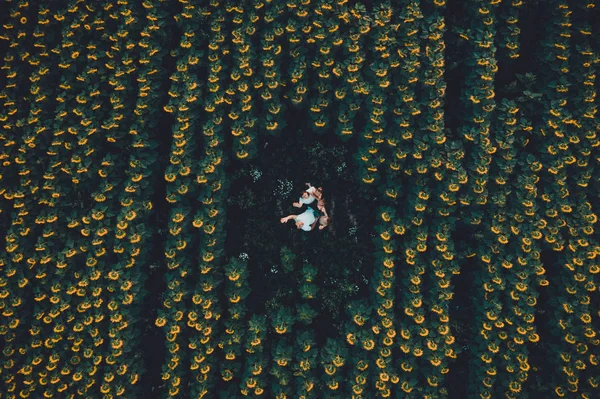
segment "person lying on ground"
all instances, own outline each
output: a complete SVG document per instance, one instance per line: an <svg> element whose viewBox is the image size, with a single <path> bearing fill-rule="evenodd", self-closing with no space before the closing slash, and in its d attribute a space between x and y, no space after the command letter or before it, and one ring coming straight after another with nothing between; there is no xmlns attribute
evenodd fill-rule
<svg viewBox="0 0 600 399"><path fill-rule="evenodd" d="M280 223L287 223L290 219L294 219L297 229L301 229L305 231L310 231L317 225L318 221L318 212L310 207L306 211L301 214L297 215L289 215L280 219Z"/></svg>
<svg viewBox="0 0 600 399"><path fill-rule="evenodd" d="M307 190L301 192L301 196L298 202L294 202L292 206L299 208L303 206L304 204L308 205L312 203L317 199L317 200L322 198L322 189L320 186L318 189L313 186L309 183L304 183L308 186Z"/></svg>
<svg viewBox="0 0 600 399"><path fill-rule="evenodd" d="M322 187L314 188L311 183L308 182L304 184L306 184L308 188L307 191L310 190L311 190L313 196L318 200L322 198L322 191L323 191Z"/></svg>
<svg viewBox="0 0 600 399"><path fill-rule="evenodd" d="M321 197L317 202L317 208L320 212L322 214L326 214L326 210L325 206L326 204L325 200Z"/></svg>
<svg viewBox="0 0 600 399"><path fill-rule="evenodd" d="M318 202L319 220L319 229L321 230L326 227L329 223L330 222L330 218L325 207L325 201L322 197Z"/></svg>

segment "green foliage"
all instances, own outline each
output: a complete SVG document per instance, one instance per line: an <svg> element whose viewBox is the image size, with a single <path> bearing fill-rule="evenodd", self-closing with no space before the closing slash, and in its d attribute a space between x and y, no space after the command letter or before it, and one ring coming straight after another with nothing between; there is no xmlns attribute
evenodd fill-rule
<svg viewBox="0 0 600 399"><path fill-rule="evenodd" d="M298 320L303 323L307 325L311 323L313 320L318 314L318 312L313 309L309 304L303 303L305 304L297 304L296 308Z"/></svg>
<svg viewBox="0 0 600 399"><path fill-rule="evenodd" d="M288 273L292 272L294 269L294 262L296 258L296 256L287 246L283 246L285 247L282 247L280 253L281 259L281 263L285 272Z"/></svg>

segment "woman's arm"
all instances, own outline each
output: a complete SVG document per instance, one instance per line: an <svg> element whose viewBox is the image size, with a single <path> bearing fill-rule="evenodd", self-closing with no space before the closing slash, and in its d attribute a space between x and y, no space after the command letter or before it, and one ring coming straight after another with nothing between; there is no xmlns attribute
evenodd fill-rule
<svg viewBox="0 0 600 399"><path fill-rule="evenodd" d="M287 215L289 216L280 219L281 223L286 223L291 219L295 219L293 220L297 219L297 215Z"/></svg>

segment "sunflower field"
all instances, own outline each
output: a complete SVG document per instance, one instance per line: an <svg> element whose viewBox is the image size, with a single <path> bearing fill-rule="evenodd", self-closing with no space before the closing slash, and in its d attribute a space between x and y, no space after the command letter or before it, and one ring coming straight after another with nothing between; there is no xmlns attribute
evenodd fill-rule
<svg viewBox="0 0 600 399"><path fill-rule="evenodd" d="M127 398L342 398L600 398L600 237L596 230L600 200L600 125L597 69L600 62L600 2L591 0L0 0L0 399ZM322 231L305 233L282 223L305 180L323 186L333 223Z"/></svg>

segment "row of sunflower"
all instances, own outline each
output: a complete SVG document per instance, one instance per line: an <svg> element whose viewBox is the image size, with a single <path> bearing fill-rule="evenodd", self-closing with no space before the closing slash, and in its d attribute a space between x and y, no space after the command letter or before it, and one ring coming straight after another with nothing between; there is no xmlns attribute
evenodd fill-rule
<svg viewBox="0 0 600 399"><path fill-rule="evenodd" d="M550 279L550 294L554 299L552 304L555 315L552 325L559 333L559 338L554 343L556 350L552 363L557 371L555 393L561 398L578 392L582 397L594 397L598 388L598 380L593 369L598 363L593 350L600 342L593 327L595 314L590 296L598 289L596 285L598 243L594 238L594 228L597 218L592 208L593 194L585 193L590 177L588 163L594 160L599 142L591 122L594 118L595 108L595 90L585 90L594 86L595 74L591 65L598 62L589 50L591 32L589 25L580 23L583 14L593 7L589 2L575 10L580 15L575 21L578 25L576 29L572 28L573 9L565 2L556 1L551 3L552 8L551 21L553 28L547 35L543 43L547 51L543 60L549 72L545 77L548 81L543 89L545 113L542 120L545 124L538 129L544 135L545 149L540 160L543 167L541 173L546 183L542 198L547 220L544 239L554 252L560 269L555 279ZM574 34L583 45L574 53L569 46ZM569 74L573 67L581 74ZM579 69L576 61L583 62L583 68Z"/></svg>
<svg viewBox="0 0 600 399"><path fill-rule="evenodd" d="M318 362L322 368L321 377L321 381L323 385L322 397L327 398L332 398L345 397L346 386L351 382L345 380L345 365L348 358L348 349L344 341L338 338L328 338L323 346L319 350Z"/></svg>
<svg viewBox="0 0 600 399"><path fill-rule="evenodd" d="M469 185L476 198L475 205L482 206L486 203L489 191L486 186L489 179L489 167L494 149L489 138L493 111L496 107L494 87L494 78L498 69L494 43L497 22L495 15L499 0L474 0L468 9L470 13L473 35L468 39L471 43L471 58L467 62L469 69L466 79L470 83L462 93L462 99L465 106L465 113L464 122L459 129L460 134L466 141L466 151L471 154L472 160L471 168L476 172L477 179L470 179Z"/></svg>
<svg viewBox="0 0 600 399"><path fill-rule="evenodd" d="M370 364L369 351L375 348L375 342L372 338L374 334L371 329L374 325L373 310L369 303L367 298L363 299L350 302L345 309L347 317L344 327L346 342L350 346L348 349L348 357L346 370L346 375L348 379L346 386L347 395L357 398L361 397L368 392L370 388L367 383L373 369L368 370Z"/></svg>
<svg viewBox="0 0 600 399"><path fill-rule="evenodd" d="M228 383L228 395L233 397L238 391L237 387L232 384L239 383L241 375L242 359L244 356L242 344L247 334L247 310L245 304L246 298L250 292L248 277L247 261L233 258L227 262L224 268L224 272L227 279L225 283L225 293L228 299L227 309L228 317L223 320L224 330L218 339L217 345L222 351L224 355L219 365L219 371L222 380ZM255 342L256 345L261 342ZM195 345L199 345L196 341Z"/></svg>
<svg viewBox="0 0 600 399"><path fill-rule="evenodd" d="M488 301L478 314L482 327L479 334L484 337L485 343L477 353L482 371L477 378L483 383L479 387L481 396L493 396L494 391L508 397L518 397L522 386L527 381L529 367L527 341L534 343L539 340L534 322L538 293L535 287L543 281L544 270L541 266L539 247L535 241L541 239L541 231L534 232L531 227L536 225L535 213L531 207L535 201L537 180L533 157L525 161L526 154L514 139L514 135L526 124L514 102L503 100L498 107L498 116L492 127L495 134L494 141L497 147L490 171L496 178L490 181L491 203L489 207L495 216L482 222L482 231L488 242L478 249L478 264L487 272L482 272L478 281L482 286L483 298ZM513 180L518 182L515 195L510 195L514 185L506 183ZM496 356L501 350L506 356ZM535 285L532 279L537 273Z"/></svg>
<svg viewBox="0 0 600 399"><path fill-rule="evenodd" d="M401 388L408 393L417 387L424 395L431 396L438 392L445 393L444 376L448 371L446 357L450 358L456 356L452 350L453 338L449 333L447 303L452 297L450 282L450 275L441 270L434 270L442 265L438 258L442 256L441 250L446 250L444 256L452 259L452 253L439 244L436 249L440 254L434 256L434 248L429 247L429 227L424 221L429 219L425 210L415 214L410 222L406 224L403 242L399 249L407 268L401 275L405 286L399 299L399 311L406 316L399 324L401 342L400 349L407 357L402 364L400 378L409 382ZM426 198L428 194L415 188L419 196ZM429 285L431 292L424 292L423 287ZM405 222L399 221L398 226L404 226ZM424 381L419 388L417 381ZM410 378L411 374L417 378Z"/></svg>
<svg viewBox="0 0 600 399"><path fill-rule="evenodd" d="M285 32L279 22L274 22L282 12L283 6L277 3L266 7L264 1L255 1L251 7L243 7L229 4L224 7L217 1L212 1L204 13L211 19L211 35L209 45L211 66L208 78L211 95L205 110L211 114L218 104L226 104L228 109L227 118L231 123L231 132L234 137L232 150L238 160L256 156L258 132L264 130L271 134L281 131L286 122L281 118L283 111L280 94L282 81L279 71L282 55L282 46L276 40ZM258 50L253 43L259 35L262 50ZM267 112L264 121L256 117L262 111ZM258 35L257 28L262 23L267 26ZM218 76L221 71L226 72L222 81L218 83ZM231 38L231 45L224 40L229 34ZM226 65L232 65L231 70Z"/></svg>
<svg viewBox="0 0 600 399"><path fill-rule="evenodd" d="M296 335L295 346L292 354L294 362L292 366L293 375L295 378L296 391L299 398L307 399L308 398L316 397L318 393L318 389L316 385L318 381L318 370L317 359L319 352L319 348L317 347L315 330L312 328L307 328Z"/></svg>
<svg viewBox="0 0 600 399"><path fill-rule="evenodd" d="M90 326L93 332L99 331L98 327L103 326L102 335L95 343L102 345L102 341L106 340L99 376L99 391L109 397L113 397L124 394L131 384L130 373L141 373L140 360L132 362L126 351L139 345L139 336L126 328L137 320L130 317L129 311L139 312L133 290L137 291L139 273L129 271L141 254L140 242L146 238L142 228L138 230L119 231L113 218L121 219L139 228L138 224L143 214L141 198L147 196L145 176L140 173L138 183L128 180L128 176L116 175L109 165L105 174L96 170L113 162L109 159L102 158L104 165L91 164L89 157L96 151L111 154L122 151L133 155L144 150L136 150L125 132L118 131L117 126L130 126L132 122L128 117L135 103L136 93L131 90L129 82L136 70L135 60L132 56L133 44L124 38L135 28L136 17L126 2L115 6L107 4L102 6L103 16L108 20L104 27L108 30L103 42L91 39L86 47L91 55L83 72L76 76L82 86L72 88L82 90L75 98L79 106L72 112L80 118L79 124L88 127L78 134L78 147L74 148L71 162L77 164L81 161L82 166L77 169L77 180L87 177L84 170L89 168L92 176L85 182L100 189L91 193L95 205L81 217L79 225L71 228L81 233L83 240L90 239L93 246L86 256L85 265L96 271L87 285L93 295L99 299L94 305L106 304L108 311L94 314L96 323L103 323ZM93 91L110 91L110 102L96 108L98 112L93 113ZM119 216L113 213L112 201L129 202L131 209L122 209ZM96 78L94 68L106 72L109 87L102 87L102 81ZM84 273L79 286L86 287L88 273ZM64 122L71 123L78 118L65 115ZM104 47L109 47L104 54L94 51ZM116 186L126 188L123 192L111 189ZM79 305L85 310L87 299ZM82 258L84 254L75 254L74 259ZM82 128L72 127L69 133ZM98 277L104 277L105 282L99 281ZM86 106L91 106L92 111L86 110ZM107 233L114 229L114 236ZM81 252L86 252L84 247L80 246ZM102 130L103 135L95 133ZM83 346L87 346L84 338Z"/></svg>
<svg viewBox="0 0 600 399"><path fill-rule="evenodd" d="M277 335L270 339L271 361L269 365L268 374L272 376L269 391L272 396L278 399L282 399L294 397L314 397L317 390L315 386L318 382L315 372L318 368L317 362L318 350L315 346L315 337L314 328L305 326L310 325L317 313L312 307L315 299L296 302L295 309L284 307L277 311L271 321L271 325Z"/></svg>
<svg viewBox="0 0 600 399"><path fill-rule="evenodd" d="M43 279L47 277L46 266L51 260L45 246L46 237L41 237L39 224L46 224L48 218L55 222L57 218L50 209L41 209L34 204L35 199L46 199L49 195L34 195L41 188L31 182L32 154L36 148L35 136L31 137L29 122L26 117L33 112L39 120L31 120L33 125L42 123L39 119L47 94L36 87L44 76L38 72L47 67L47 61L42 65L40 59L28 52L33 51L31 42L41 46L48 45L42 37L29 41L27 37L33 35L33 24L26 23L37 10L29 9L29 4L10 4L9 17L3 25L2 40L10 43L2 67L6 85L2 90L3 112L0 118L2 122L2 163L1 182L4 249L0 263L2 271L0 302L3 311L0 325L3 347L3 365L2 378L6 396L16 398L20 394L26 397L31 394L31 388L26 385L34 382L34 378L45 378L46 386L49 371L37 369L35 375L32 370L44 359L36 355L43 343L37 336L26 344L17 338L27 337L28 324L34 324L30 312L23 312L25 304L32 307L30 289L36 278ZM57 306L46 319L49 323L60 314L61 309ZM52 331L46 334L48 345L53 346L57 334ZM45 227L44 234L55 235L55 226L49 223ZM28 107L25 98L40 99L35 105ZM20 75L33 78L30 84L22 83ZM39 323L31 331L32 337L40 332ZM33 297L44 299L38 286ZM41 9L40 20L50 22ZM23 136L28 143L24 142L19 133L21 129L26 132ZM46 391L52 396L58 386ZM48 50L35 51L49 56ZM48 191L56 192L51 185L46 186ZM38 240L31 240L35 233L39 236ZM27 92L33 83L33 93ZM35 33L39 35L41 23ZM31 160L27 164L27 154ZM54 300L58 304L60 297ZM59 360L53 355L52 360ZM31 269L37 265L35 272ZM40 377L39 372L46 374Z"/></svg>
<svg viewBox="0 0 600 399"><path fill-rule="evenodd" d="M284 105L281 100L284 82L281 69L283 62L283 50L281 37L285 32L281 19L284 12L284 6L282 2L273 2L267 6L265 1L265 6L254 5L259 7L263 22L260 37L260 47L262 51L258 51L259 64L256 69L259 74L257 92L261 98L259 110L265 115L259 126L261 130L271 134L276 134L283 131L286 126L284 116Z"/></svg>
<svg viewBox="0 0 600 399"><path fill-rule="evenodd" d="M121 0L108 18L115 20L114 15L119 15L119 23L115 34L108 37L116 64L111 70L109 83L113 88L115 94L111 96L112 109L109 119L113 131L106 135L105 140L114 144L129 156L125 167L120 161L115 172L123 171L122 191L117 199L122 207L116 218L116 226L112 243L114 255L108 275L109 283L106 287L106 299L109 310L108 336L111 350L106 359L107 365L104 370L104 382L100 390L105 396L119 396L131 384L136 384L137 390L127 389L131 395L139 395L141 388L138 382L145 367L142 359L136 354L141 345L140 316L147 293L143 287L146 273L143 267L149 264L151 248L148 244L153 232L150 228L153 206L152 201L155 179L163 177L154 172L157 159L154 153L158 146L149 133L157 128L159 115L157 102L165 75L160 67L166 52L162 44L163 36L161 30L166 18L164 2L143 1L140 7ZM138 43L132 40L131 35L140 33ZM112 59L107 59L105 66L110 69ZM125 147L118 144L124 141L129 144ZM98 148L103 148L99 141Z"/></svg>
<svg viewBox="0 0 600 399"><path fill-rule="evenodd" d="M333 87L332 83L334 76L332 72L335 54L341 43L339 25L334 18L334 10L326 4L319 4L312 15L312 25L306 25L301 29L305 35L306 45L308 49L308 54L311 59L310 68L316 75L315 88L309 86L311 97L308 105L313 126L317 132L325 132L330 126L330 115L334 115L333 106ZM304 12L302 19L306 19L310 14ZM299 10L295 13L298 17L303 10ZM306 86L301 88L306 92Z"/></svg>
<svg viewBox="0 0 600 399"><path fill-rule="evenodd" d="M221 69L223 65L234 64L229 76L231 88L225 93L229 95L230 100L226 100L231 109L228 116L231 121L231 133L234 137L232 150L238 159L252 158L257 152L257 132L259 128L259 120L256 116L258 108L256 91L263 82L256 77L257 71L253 70L256 59L256 49L251 45L251 41L256 32L255 24L260 20L259 14L253 13L246 15L241 7L227 7L227 16L234 14L232 18L235 28L231 31L232 51L232 62L227 62L228 58L224 58L225 62L220 58L214 63ZM211 49L222 45L225 32L219 31L215 32ZM211 68L211 72L214 74L215 68Z"/></svg>
<svg viewBox="0 0 600 399"><path fill-rule="evenodd" d="M166 328L169 354L168 363L163 365L163 380L169 381L168 398L182 395L181 387L191 384L191 394L195 397L204 397L212 391L218 369L214 352L218 344L216 337L220 328L219 288L222 274L218 267L224 240L226 178L224 169L226 155L223 150L227 109L236 90L225 86L227 79L219 58L227 55L229 50L216 44L224 41L226 36L223 12L219 2L213 0L206 9L182 0L182 11L176 19L183 34L176 56L176 71L171 78L174 82L169 93L172 100L164 109L176 116L177 122L174 126L170 163L175 165L172 175L167 180L168 184L177 182L166 198L173 205L169 233L176 239L170 239L168 267L171 271L167 275L170 301L164 304L165 310L158 315L157 324L165 326L169 318L174 321ZM199 79L205 61L203 47L209 43L207 55L210 65L208 90L204 94ZM196 27L201 20L210 16L214 18L211 27L212 37L206 38L198 33ZM202 102L207 117L199 121L198 106ZM187 351L181 350L180 340L187 340ZM186 216L194 210L191 226ZM234 295L228 301L242 300ZM182 335L187 325L189 334ZM198 261L197 269L190 267ZM187 323L182 323L187 314Z"/></svg>
<svg viewBox="0 0 600 399"><path fill-rule="evenodd" d="M444 375L449 371L446 359L456 357L453 335L449 334L447 303L452 297L449 275L458 273L458 266L450 248L443 242L437 242L438 254L432 262L436 269L435 273L439 280L437 289L430 292L431 297L426 297L419 291L427 262L420 255L427 250L428 233L422 220L435 209L443 216L448 216L456 201L442 195L443 203L428 210L427 203L431 194L428 188L430 180L434 175L437 181L443 181L445 173L438 169L441 165L441 156L449 151L445 145L443 114L439 109L443 104L445 85L442 79L444 68L444 44L442 36L445 27L443 18L436 9L431 15L422 15L419 3L413 2L403 10L402 23L398 28L404 41L397 51L403 59L407 59L399 73L392 73L392 81L403 94L401 101L396 100L394 115L395 121L402 130L398 136L389 135L389 129L383 131L393 152L387 179L388 185L383 192L390 202L391 207L382 212L382 216L388 223L393 217L394 223L376 230L382 240L378 245L383 245L382 259L384 266L393 267L394 240L390 241L393 232L418 238L406 242L403 248L407 255L406 262L410 269L401 274L402 281L411 281L411 289L402 291L399 307L401 313L413 318L415 323L400 321L401 350L410 356L403 360L397 373L385 365L390 362L388 346L392 344L395 333L393 326L394 317L390 318L393 296L388 298L387 291L393 286L388 279L394 276L392 270L383 269L383 275L375 277L376 292L380 295L378 313L382 319L382 327L387 329L386 335L381 337L379 356L373 362L380 369L375 386L381 396L390 396L389 380L393 383L401 382L400 387L408 394L418 387L417 381L421 378L428 383L425 388L420 388L425 395L434 395L445 390L443 383ZM415 205L414 209L406 210L398 208L405 217L396 219L393 215L402 191L402 182L412 178L416 171L416 181L405 200ZM440 318L439 322L425 318L424 300ZM419 81L423 83L423 103L427 105L422 113L416 94ZM452 226L445 224L443 230L436 235L439 240L448 240ZM418 163L416 170L411 167L406 156L410 152ZM380 332L380 326L375 326L375 333ZM395 62L391 60L391 67L395 68ZM373 180L369 179L364 182L371 184ZM392 42L390 49L396 49ZM444 7L443 3L434 6ZM409 142L413 144L412 152Z"/></svg>
<svg viewBox="0 0 600 399"><path fill-rule="evenodd" d="M271 317L271 326L276 334L269 340L271 352L271 362L268 369L268 374L272 376L270 386L268 390L269 394L278 399L282 399L294 397L311 398L317 396L319 380L317 376L319 368L319 351L316 345L315 327L310 325L318 313L313 309L313 305L317 300L316 296L317 291L315 281L317 269L308 263L304 263L301 270L301 281L298 292L303 299L295 302L295 309L284 305Z"/></svg>
<svg viewBox="0 0 600 399"><path fill-rule="evenodd" d="M267 386L267 363L268 355L265 353L266 349L268 325L267 316L263 314L253 314L248 321L248 325L244 348L246 352L244 362L240 376L239 391L242 395L247 396L253 394L258 396L263 395Z"/></svg>
<svg viewBox="0 0 600 399"><path fill-rule="evenodd" d="M310 324L317 313L311 305L318 303L318 292L317 277L318 269L308 263L304 263L301 270L301 282L298 288L298 292L302 299L300 306L297 307L299 319L304 325L299 326L296 330L296 336L295 343L292 354L292 374L294 378L296 389L294 396L297 394L299 398L307 399L315 396L317 392L318 375L319 371L317 361L319 350L316 344L316 338L315 329Z"/></svg>
<svg viewBox="0 0 600 399"><path fill-rule="evenodd" d="M499 29L500 35L499 44L505 49L507 57L513 60L520 58L520 29L518 25L519 21L520 9L523 4L523 0L512 0L501 5L499 20L503 21L503 26Z"/></svg>
<svg viewBox="0 0 600 399"><path fill-rule="evenodd" d="M401 276L408 289L403 290L399 302L399 313L413 319L400 323L401 351L409 356L402 363L400 377L403 382L401 387L407 394L417 389L427 397L434 397L439 394L447 394L445 376L449 371L448 365L457 353L449 326L448 302L453 298L450 276L459 272L452 242L448 242L453 225L453 218L443 222L437 220L453 215L457 203L454 193L460 186L460 151L455 151L455 142L446 142L443 107L445 92L444 74L445 44L443 38L445 27L444 17L438 11L444 7L443 2L434 2L433 11L423 14L414 3L411 17L415 19L414 26L405 27L407 36L422 39L416 43L409 39L406 43L408 57L414 58L401 82L404 93L404 105L398 104L394 112L403 131L396 155L397 162L390 166L395 180L407 182L407 188L403 189L397 182L387 195L397 196L401 190L405 192L404 200L411 205L408 209L398 208L397 213L404 215L395 222L395 229L404 239L399 249L408 268ZM420 291L424 283L433 287L426 292ZM441 168L442 160L446 161L446 168ZM423 381L422 386L416 381Z"/></svg>
<svg viewBox="0 0 600 399"><path fill-rule="evenodd" d="M402 9L399 26L393 28L398 31L399 46L390 55L390 62L393 88L398 91L389 93L394 97L393 124L386 133L387 156L389 167L387 174L393 176L393 183L389 179L385 188L385 195L395 201L402 189L401 182L414 172L408 154L412 154L412 159L422 159L423 141L414 142L413 138L416 133L417 121L421 112L417 95L421 69L421 46L419 42L420 33L423 26L430 26L424 21L419 2L410 2ZM372 180L363 178L364 182L371 184Z"/></svg>
<svg viewBox="0 0 600 399"><path fill-rule="evenodd" d="M336 10L338 20L345 22L337 27L337 23L327 30L333 33L331 42L333 51L341 47L345 61L337 65L328 65L338 81L333 85L335 89L334 93L335 99L339 101L338 108L338 120L336 132L342 139L347 140L354 135L356 128L356 120L364 98L365 81L361 71L365 63L365 35L369 29L370 21L363 17L365 10L364 5L356 4L351 8L346 1L339 1ZM337 81L332 76L334 84ZM329 55L334 58L334 53Z"/></svg>
<svg viewBox="0 0 600 399"><path fill-rule="evenodd" d="M166 397L177 397L184 394L182 388L190 384L201 392L194 392L198 397L203 389L201 384L210 368L207 364L201 364L204 360L205 345L209 345L214 321L209 319L209 323L203 322L204 311L196 305L205 304L205 299L195 286L199 269L193 266L198 259L197 253L201 239L197 229L211 233L215 230L204 219L207 209L203 206L198 207L196 198L200 195L200 185L207 181L199 174L207 160L199 163L196 152L204 143L200 141L197 131L201 129L198 110L203 96L203 83L197 79L203 58L202 39L194 27L202 17L197 7L186 1L181 1L179 12L173 17L180 30L179 44L171 53L175 62L175 68L169 77L168 100L163 109L172 119L169 163L166 167L164 177L166 184L166 200L169 205L168 233L164 242L167 270L165 274L166 291L155 322L165 332L166 358L162 366L162 380L166 382L166 390L161 393ZM191 328L191 333L186 335L187 327ZM207 300L209 310L212 304Z"/></svg>
<svg viewBox="0 0 600 399"><path fill-rule="evenodd" d="M287 81L287 91L284 97L288 98L293 106L299 108L304 102L308 86L308 52L307 47L302 40L302 33L306 30L313 28L311 26L304 23L308 14L306 8L305 1L300 1L297 0L286 3L286 7L290 10L285 27L285 35L288 41L287 46L290 59L287 74L284 75Z"/></svg>
<svg viewBox="0 0 600 399"><path fill-rule="evenodd" d="M466 92L469 116L475 116L473 127L463 130L464 138L472 142L467 147L473 154L474 184L472 190L477 196L474 206L493 215L494 219L476 220L484 237L472 255L481 271L475 281L478 288L475 315L479 328L476 340L481 342L474 352L471 391L483 398L493 397L494 393L512 397L517 396L528 376L528 351L524 345L527 335L532 342L538 339L534 327L528 324L533 322L533 312L525 303L526 298L532 298L528 306L535 306L536 292L530 293L530 269L515 269L511 260L518 258L522 267L526 261L517 241L509 240L510 234L519 235L519 228L514 224L524 219L511 202L520 200L531 201L531 191L508 198L512 187L505 185L512 176L514 166L517 161L513 135L517 129L527 128L518 123L518 108L513 104L503 103L498 107L494 99L495 94L493 85L494 73L498 70L493 39L496 35L496 7L499 2L493 1L480 7L473 7L473 30L475 34L473 79L478 78L479 86L475 87L473 92ZM495 234L493 242L487 241L490 229ZM531 238L526 236L524 240L531 244ZM510 299L506 292L510 288ZM497 355L502 350L503 356ZM492 112L498 109L495 116Z"/></svg>
<svg viewBox="0 0 600 399"><path fill-rule="evenodd" d="M313 329L308 326L316 315L308 300L313 301L315 290L299 288L304 300L297 303L295 309L284 305L268 317L256 314L247 319L244 301L250 291L247 280L248 274L246 262L232 258L224 268L228 279L225 290L230 302L228 309L232 321L226 320L225 334L220 340L219 347L224 349L226 362L221 365L221 378L228 383L223 397L256 396L268 395L279 399L289 398L295 395L302 398L315 397L317 379L315 375L318 351L315 345L315 334ZM314 280L316 269L306 263L302 270L304 282L311 284ZM245 353L241 353L241 343L245 340ZM239 386L238 390L230 382ZM236 359L244 358L243 363ZM310 292L309 296L303 295Z"/></svg>
<svg viewBox="0 0 600 399"><path fill-rule="evenodd" d="M373 13L374 20L365 17L363 8L359 7L346 11L344 20L347 24L352 20L358 22L350 27L344 47L348 58L343 69L336 67L333 72L346 77L347 89L342 84L336 88L335 95L337 99L344 100L339 107L338 133L344 138L353 134L356 116L363 102L367 112L365 116L366 123L359 138L359 149L357 155L360 177L363 183L370 185L381 185L381 180L386 178L387 170L383 168L388 149L394 150L397 140L394 133L399 126L387 126L386 101L401 85L400 80L409 80L404 73L394 73L401 64L400 59L410 44L396 42L394 35L400 25L399 37L410 41L405 31L411 27L419 13L418 6L407 5L398 19L402 22L398 25L391 25L392 9L382 4ZM386 192L386 202L390 205L380 209L375 230L378 236L373 240L377 249L375 255L376 266L372 278L372 293L368 299L353 302L347 308L348 320L345 327L346 341L349 346L347 395L356 398L369 397L370 392L374 392L379 396L390 397L392 385L400 382L391 354L396 334L394 311L396 262L394 236L401 233L394 224L397 178ZM410 380L406 378L402 383L403 389L407 389ZM373 62L366 63L367 54L373 57ZM395 119L402 113L396 106ZM416 69L404 68L416 74ZM403 108L405 102L395 103ZM372 42L367 42L372 34Z"/></svg>
<svg viewBox="0 0 600 399"><path fill-rule="evenodd" d="M254 314L248 321L245 361L239 377L233 381L239 382L239 392L244 396L254 396L268 395L281 399L292 397L295 393L301 397L314 397L317 380L313 371L316 367L318 351L315 347L315 339L313 329L304 329L300 324L309 325L316 314L307 303L297 304L295 310L289 306L283 305L269 317ZM233 396L234 389L228 389L229 394ZM267 332L270 336L267 341ZM271 329L267 328L270 323Z"/></svg>
<svg viewBox="0 0 600 399"><path fill-rule="evenodd" d="M390 21L392 14L391 8L378 7L374 13L374 27L370 28L370 21L365 21L361 18L362 23L355 34L359 35L369 32L374 36L373 45L374 51L367 53L374 61L369 65L371 70L368 76L373 82L372 87L368 90L367 97L365 106L367 119L363 132L359 138L360 142L359 146L359 174L366 176L365 181L380 183L378 178L382 172L379 168L383 166L386 159L383 147L387 144L391 145L395 139L389 137L390 141L386 142L386 134L391 136L392 129L387 127L386 98L393 94L391 83L392 79L392 71L399 66L397 44L390 36L394 36ZM357 53L354 58L358 65L362 65L365 52Z"/></svg>
<svg viewBox="0 0 600 399"><path fill-rule="evenodd" d="M405 387L410 377L405 373L400 373L396 370L397 366L393 361L392 352L396 339L397 331L395 325L397 321L397 317L394 311L394 303L396 299L396 278L398 258L394 253L394 238L403 233L396 223L396 211L391 199L390 206L379 209L380 225L374 227L379 236L374 241L378 249L376 253L376 266L373 277L374 303L377 307L377 322L373 324L371 330L375 335L375 347L363 344L363 349L369 351L364 354L370 354L369 364L374 365L371 375L379 396L390 397L392 389L397 389L391 385L401 382ZM366 392L361 396L363 389L357 380L357 385L353 385L353 393L358 397L366 397ZM403 378L400 382L399 374Z"/></svg>
<svg viewBox="0 0 600 399"><path fill-rule="evenodd" d="M26 218L14 221L14 226L23 225L21 236L32 246L29 250L10 237L7 253L15 252L15 265L24 260L19 245L28 251L29 272L36 283L32 290L25 289L24 303L33 303L32 319L23 313L25 331L20 336L19 348L7 348L5 355L21 369L19 373L7 374L9 391L21 396L52 397L99 392L110 398L132 392L141 372L141 359L130 355L139 345L140 330L133 327L139 318L141 274L140 269L130 269L137 260L145 260L142 244L146 238L144 228L151 205L146 199L150 196L149 173L141 170L152 165L152 158L140 141L114 132L120 124L126 132L132 122L128 115L135 104L136 94L124 92L136 68L131 54L134 44L124 40L136 20L126 2L93 6L74 1L51 12L45 5L29 11L26 1L16 5L14 15L25 26L28 18L37 22L29 49L22 48L31 62L19 65L29 73L30 87L22 86L30 92L21 109L29 112L28 120L35 130L34 135L26 132L17 162L23 165L23 171L31 167L41 179L34 181L22 177L21 182L32 189L24 199L28 206L17 206ZM113 92L110 103L97 98L107 89ZM20 30L18 37L27 37L28 30ZM119 201L123 208L119 217L113 209L119 208ZM21 374L26 388L17 385ZM131 224L131 229L117 226L117 218L121 225ZM126 177L112 171L126 170ZM125 157L113 159L115 153L121 153ZM118 22L104 24L107 18ZM99 75L108 75L108 82ZM128 167L127 154L132 156ZM153 117L146 121L151 126Z"/></svg>
<svg viewBox="0 0 600 399"><path fill-rule="evenodd" d="M397 213L404 216L396 219L394 230L402 236L403 241L399 249L406 267L400 275L405 287L400 295L398 308L401 314L408 316L408 320L401 322L399 326L402 352L410 356L401 364L402 371L400 379L405 380L401 387L407 394L417 389L427 397L434 397L439 394L447 394L446 375L449 371L449 365L458 353L450 327L449 304L453 297L452 275L459 274L458 257L450 235L454 228L455 220L453 207L457 204L456 198L449 198L451 183L437 168L434 161L431 172L427 173L427 169L418 172L414 182L406 192L405 200L415 206L407 210L398 209ZM438 182L434 189L429 189L429 183L435 178ZM449 162L458 162L459 156L454 159L448 157ZM438 144L434 142L432 153L435 154ZM412 378L408 377L414 371L419 373ZM431 287L426 291L422 291L423 286Z"/></svg>
<svg viewBox="0 0 600 399"><path fill-rule="evenodd" d="M225 167L229 157L225 145L225 134L231 127L227 117L236 87L233 82L228 86L227 71L211 69L211 73L216 74L215 85L220 88L215 92L225 101L216 104L216 110L208 113L201 127L203 142L197 147L200 151L197 157L200 161L196 173L198 192L197 200L191 205L197 210L193 224L200 234L200 240L196 248L199 274L194 289L194 299L191 308L198 316L199 320L194 328L203 334L199 344L192 353L194 357L190 369L195 380L192 386L192 396L202 397L211 393L218 378L217 360L213 354L218 344L218 338L224 328L219 302L222 296L219 289L223 276L221 257L223 253L225 234L226 210L226 199L228 184ZM224 19L220 16L211 27L211 31L228 39ZM215 50L209 47L208 60L214 60L225 56L230 50L226 47ZM241 301L246 292L230 291L226 293L228 303ZM210 9L211 14L221 15L223 6L212 1ZM192 24L189 29L194 29Z"/></svg>

